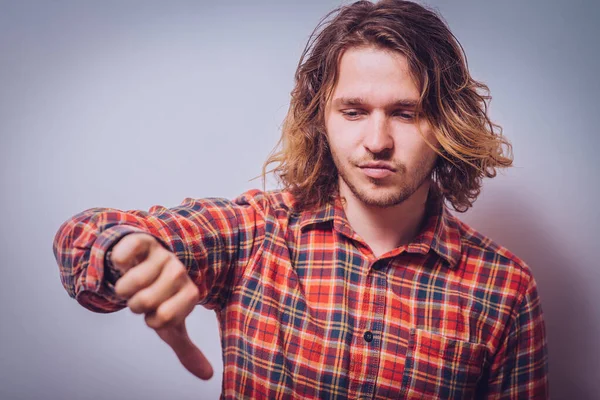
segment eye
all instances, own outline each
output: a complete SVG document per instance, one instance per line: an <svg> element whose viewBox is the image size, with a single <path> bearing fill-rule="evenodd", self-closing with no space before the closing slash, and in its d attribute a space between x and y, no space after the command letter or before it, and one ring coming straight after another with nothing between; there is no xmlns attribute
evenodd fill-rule
<svg viewBox="0 0 600 400"><path fill-rule="evenodd" d="M398 111L393 114L393 115L405 120L411 121L415 119L416 115L416 113L415 112L405 111Z"/></svg>
<svg viewBox="0 0 600 400"><path fill-rule="evenodd" d="M355 120L359 118L360 118L360 116L364 114L364 112L360 110L356 110L352 109L354 110L341 110L342 115L348 119L351 120Z"/></svg>

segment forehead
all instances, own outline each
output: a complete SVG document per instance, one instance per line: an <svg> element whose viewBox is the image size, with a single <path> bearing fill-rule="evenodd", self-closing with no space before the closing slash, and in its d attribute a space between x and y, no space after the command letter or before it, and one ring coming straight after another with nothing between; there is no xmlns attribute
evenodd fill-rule
<svg viewBox="0 0 600 400"><path fill-rule="evenodd" d="M363 98L376 105L380 103L385 104L390 101L394 101L399 98L417 100L420 92L411 75L407 58L401 53L374 47L361 47L347 49L340 59L338 67L338 78L331 98L342 97L358 97Z"/></svg>

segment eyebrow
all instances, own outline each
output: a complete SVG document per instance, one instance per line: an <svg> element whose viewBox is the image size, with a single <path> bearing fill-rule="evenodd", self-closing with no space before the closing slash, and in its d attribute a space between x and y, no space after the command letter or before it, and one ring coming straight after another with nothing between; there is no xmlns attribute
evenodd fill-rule
<svg viewBox="0 0 600 400"><path fill-rule="evenodd" d="M334 99L332 103L333 106L364 106L367 102L363 98L359 97L339 97ZM414 99L398 99L391 104L390 108L402 107L403 108L416 108L418 101Z"/></svg>

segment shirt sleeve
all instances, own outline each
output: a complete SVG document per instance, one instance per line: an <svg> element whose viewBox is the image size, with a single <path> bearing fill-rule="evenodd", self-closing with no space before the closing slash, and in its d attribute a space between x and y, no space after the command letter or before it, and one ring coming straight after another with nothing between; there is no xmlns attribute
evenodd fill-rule
<svg viewBox="0 0 600 400"><path fill-rule="evenodd" d="M487 399L549 399L547 339L543 314L535 280L531 277L527 290L513 316L511 326L492 363L487 388Z"/></svg>
<svg viewBox="0 0 600 400"><path fill-rule="evenodd" d="M54 238L53 249L59 268L61 280L69 295L85 307L96 312L112 312L126 307L126 301L115 295L114 286L119 274L108 261L111 249L123 236L136 232L143 232L154 236L164 247L173 252L185 266L190 277L200 290L200 304L212 309L221 308L227 298L236 279L263 241L264 235L266 196L256 190L246 193L233 201L215 198L205 199L185 199L179 206L168 209L162 206L153 206L148 212L138 210L122 211L110 208L94 208L83 211L65 222L59 229Z"/></svg>

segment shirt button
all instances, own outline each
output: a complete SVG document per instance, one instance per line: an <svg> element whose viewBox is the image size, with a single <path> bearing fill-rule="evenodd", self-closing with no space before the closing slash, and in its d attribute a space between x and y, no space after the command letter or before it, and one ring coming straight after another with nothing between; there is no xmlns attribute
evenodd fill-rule
<svg viewBox="0 0 600 400"><path fill-rule="evenodd" d="M367 342L371 342L373 339L373 335L371 331L366 331L363 336L365 341Z"/></svg>

